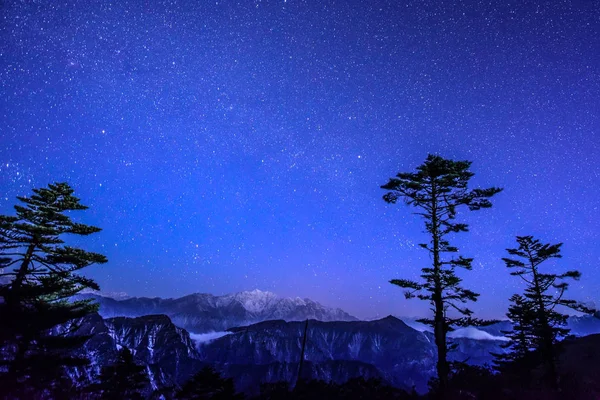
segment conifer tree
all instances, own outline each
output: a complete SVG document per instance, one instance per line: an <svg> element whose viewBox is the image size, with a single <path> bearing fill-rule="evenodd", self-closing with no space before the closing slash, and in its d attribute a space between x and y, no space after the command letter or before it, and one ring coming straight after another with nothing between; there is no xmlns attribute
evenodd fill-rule
<svg viewBox="0 0 600 400"><path fill-rule="evenodd" d="M101 264L107 261L103 255L64 245L64 237L70 235L86 236L101 231L96 227L74 222L67 212L88 209L72 194L74 190L65 183L54 183L45 188L34 189L32 197L17 197L21 204L15 205L16 216L0 216L0 335L0 386L8 398L24 398L50 396L53 391L60 391L60 385L68 381L64 374L64 367L74 367L86 364L86 359L77 356L72 352L84 344L88 337L73 335L80 326L75 322L98 308L88 300L70 301L71 297L85 288L100 289L94 281L78 274L80 270L94 264Z"/></svg>
<svg viewBox="0 0 600 400"><path fill-rule="evenodd" d="M500 346L504 349L503 353L490 352L494 358L493 363L496 370L502 372L515 385L523 384L528 387L531 382L531 372L535 367L539 365L539 360L535 351L535 338L532 328L535 324L536 315L529 301L521 295L516 294L510 297L510 305L506 315L512 323L512 330L508 331L500 331L509 341Z"/></svg>
<svg viewBox="0 0 600 400"><path fill-rule="evenodd" d="M540 271L540 265L550 259L563 257L560 253L562 244L544 244L530 236L517 236L518 248L507 249L508 253L515 258L502 258L508 268L512 270L511 275L520 277L525 283L526 287L523 296L516 295L511 298L512 304L507 315L515 324L512 332L507 334L511 341L511 348L516 352L508 360L518 360L527 356L528 351L536 351L545 369L545 378L550 385L557 386L556 360L559 340L568 334L569 330L565 327L568 316L560 312L556 307L560 306L587 313L594 312L581 303L564 298L565 293L569 286L568 279L578 280L582 274L576 270L570 270L559 274Z"/></svg>
<svg viewBox="0 0 600 400"><path fill-rule="evenodd" d="M408 299L416 297L432 304L433 318L425 318L420 321L433 327L437 352L437 374L440 394L444 392L448 382L449 368L447 360L447 333L457 325L473 324L478 322L472 316L472 311L465 306L466 302L478 300L478 294L461 286L462 279L456 274L456 267L470 270L473 259L461 256L444 258L445 254L457 254L458 248L451 245L448 238L450 234L468 231L468 224L455 222L457 211L461 206L473 211L491 207L490 198L503 190L499 188L477 189L469 190L467 186L474 174L469 169L472 162L448 160L436 155L429 155L424 163L417 168L417 173L400 173L380 188L390 190L382 197L386 202L394 204L400 199L419 210L416 214L424 218L426 231L430 242L419 245L431 254L432 264L422 268L421 281L401 279L392 279L391 283L406 289L404 296ZM459 317L450 316L448 310L453 310Z"/></svg>
<svg viewBox="0 0 600 400"><path fill-rule="evenodd" d="M506 353L498 356L497 361L502 361L511 362L516 360L523 359L535 348L535 339L531 328L535 320L536 316L530 302L521 295L515 294L509 299L511 304L506 315L512 323L512 331L501 331L510 341L502 347L510 351Z"/></svg>
<svg viewBox="0 0 600 400"><path fill-rule="evenodd" d="M142 392L149 383L149 378L145 367L135 363L132 353L127 347L123 347L119 353L117 362L113 365L103 367L101 371L99 387L100 395L100 399L105 400L119 400L124 399L137 400L141 400L145 398Z"/></svg>
<svg viewBox="0 0 600 400"><path fill-rule="evenodd" d="M230 378L222 378L220 374L211 367L207 366L202 369L183 385L180 391L177 392L176 399L181 400L230 400L243 399L243 395L236 394L233 380Z"/></svg>

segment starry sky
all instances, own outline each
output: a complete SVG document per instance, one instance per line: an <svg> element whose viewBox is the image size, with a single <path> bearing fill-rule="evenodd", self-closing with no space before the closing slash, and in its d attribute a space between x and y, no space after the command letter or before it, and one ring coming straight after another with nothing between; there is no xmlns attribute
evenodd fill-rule
<svg viewBox="0 0 600 400"><path fill-rule="evenodd" d="M517 235L533 235L546 242L564 242L562 259L547 268L578 268L584 278L571 286L570 295L589 304L600 302L599 190L600 177L600 3L596 1L299 1L230 1L160 0L85 1L5 0L0 3L0 213L12 215L16 197L55 181L68 181L90 210L76 214L80 221L103 227L102 233L71 243L106 254L110 263L87 269L105 291L124 291L132 295L174 297L196 292L222 294L258 288L286 296L308 297L363 318L389 315L417 316L426 313L426 303L405 300L400 289L388 283L391 278L415 278L430 258L417 244L426 240L422 221L405 204L386 205L380 186L397 173L413 171L430 153L473 162L473 187L504 186L492 209L458 215L472 230L452 238L465 256L475 257L473 272L461 273L467 287L482 293L473 308L481 318L504 315L510 295L523 289L500 260Z"/></svg>

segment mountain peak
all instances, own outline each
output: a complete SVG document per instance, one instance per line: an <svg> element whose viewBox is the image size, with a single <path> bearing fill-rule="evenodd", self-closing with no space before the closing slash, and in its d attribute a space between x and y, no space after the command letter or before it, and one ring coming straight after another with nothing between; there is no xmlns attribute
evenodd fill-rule
<svg viewBox="0 0 600 400"><path fill-rule="evenodd" d="M223 331L231 327L249 325L259 322L270 320L303 321L307 319L313 319L321 321L353 321L358 320L340 309L331 308L309 299L291 298L281 297L272 292L255 289L254 290L215 296L207 293L197 293L178 298L161 299L139 298L132 298L125 300L109 300L100 296L96 297L100 304L100 314L104 317L110 317L123 316L134 317L151 314L164 314L169 316L175 325L186 329L194 333L203 333L215 331Z"/></svg>
<svg viewBox="0 0 600 400"><path fill-rule="evenodd" d="M245 291L247 292L258 295L263 294L267 294L274 295L274 293L267 291L263 291L257 288L251 291Z"/></svg>
<svg viewBox="0 0 600 400"><path fill-rule="evenodd" d="M239 302L248 312L253 313L260 313L272 303L281 299L277 295L271 292L254 289L256 290L240 292L231 295L223 296L226 298L232 298Z"/></svg>
<svg viewBox="0 0 600 400"><path fill-rule="evenodd" d="M91 294L97 296L105 297L110 298L117 300L122 300L127 299L131 297L125 292L104 292L91 289L87 288L85 288L78 293L83 294Z"/></svg>
<svg viewBox="0 0 600 400"><path fill-rule="evenodd" d="M259 289L253 289L255 290L247 291L243 291L236 293L230 295L237 296L243 295L247 296L262 297L277 297L279 296L274 293L269 291L263 291Z"/></svg>
<svg viewBox="0 0 600 400"><path fill-rule="evenodd" d="M377 326L384 326L390 328L394 327L395 328L399 329L403 329L407 328L412 330L405 322L398 318L392 315L388 315L388 316L378 320L371 321L371 323Z"/></svg>

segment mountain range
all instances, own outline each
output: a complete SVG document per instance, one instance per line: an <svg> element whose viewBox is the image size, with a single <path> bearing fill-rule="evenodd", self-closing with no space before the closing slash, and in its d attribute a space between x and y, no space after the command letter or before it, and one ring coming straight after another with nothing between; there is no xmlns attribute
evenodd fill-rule
<svg viewBox="0 0 600 400"><path fill-rule="evenodd" d="M273 293L259 290L254 290L219 296L203 293L197 293L178 298L169 298L125 297L122 293L118 298L114 298L94 293L88 293L77 296L81 298L94 298L100 305L99 314L106 318L118 316L135 317L156 314L168 315L175 325L194 333L218 332L233 327L249 325L268 320L282 319L288 321L299 321L309 319L315 319L321 321L354 321L358 319L339 309L329 308L309 299L293 298L282 298Z"/></svg>
<svg viewBox="0 0 600 400"><path fill-rule="evenodd" d="M336 381L336 377L331 367L331 362L337 362L338 366L346 369L343 379L364 375L378 377L395 386L409 390L413 388L420 392L426 391L428 380L435 374L436 351L432 333L416 331L399 319L391 316L379 320L369 321L339 321L325 322L313 320L308 320L305 359L321 372L319 378ZM214 365L242 382L241 388L246 390L245 380L251 382L255 366L267 367L269 373L259 378L264 382L273 382L283 379L288 380L294 376L280 375L281 365L295 366L300 358L305 322L290 322L276 320L263 322L249 326L230 329L228 334L208 343L198 345L202 361ZM452 340L458 346L450 355L450 359L480 365L491 361L490 351L503 352L500 341L480 341L462 338ZM249 370L240 376L239 371ZM312 372L308 372L311 378L315 377Z"/></svg>
<svg viewBox="0 0 600 400"><path fill-rule="evenodd" d="M103 366L114 363L119 349L126 347L131 350L137 363L145 366L151 382L146 390L147 394L181 385L203 366L212 365L225 376L234 378L238 390L248 393L257 393L260 384L282 381L293 382L297 377L305 322L267 321L243 327L232 328L219 338L199 343L194 341L187 331L174 325L168 317L163 315L151 315L133 318L125 317L103 318L96 314L86 317L81 323L80 334L93 335L80 352L91 360L89 367L73 371L73 379L77 381L92 381ZM302 377L341 383L355 377L378 378L397 387L425 392L428 380L435 372L436 353L431 333L414 330L397 318L391 316L377 321L308 321L305 361ZM490 360L489 351L502 351L499 341L479 341L462 338L455 340L459 347L449 355L454 360L464 360L473 364L482 364Z"/></svg>
<svg viewBox="0 0 600 400"><path fill-rule="evenodd" d="M166 315L151 315L133 318L124 317L102 318L97 314L84 319L82 334L95 334L81 351L92 361L90 367L75 374L78 379L92 378L102 366L113 363L120 348L124 346L130 348L137 362L145 366L151 380L147 393L180 385L204 365L212 365L225 376L233 378L238 390L248 393L257 393L260 384L282 381L293 382L297 379L303 336L306 322L275 320L230 329L212 340L198 342L184 329L175 326ZM355 377L376 378L400 388L425 392L428 380L435 374L436 351L432 334L415 330L397 318L390 316L379 320L367 321L308 321L305 360L302 377L308 379L318 379L340 383ZM453 338L456 349L449 353L449 360L466 362L473 365L483 365L492 361L491 352L503 352L502 340L477 340L466 338ZM594 351L597 341L593 341L591 350L587 344L584 351Z"/></svg>
<svg viewBox="0 0 600 400"><path fill-rule="evenodd" d="M187 378L200 365L213 365L226 376L233 377L239 390L253 393L261 382L293 381L297 376L305 321L308 320L304 377L341 383L355 377L375 377L400 388L426 391L428 379L435 374L436 353L432 333L416 330L401 320L392 316L374 321L360 321L342 310L329 308L309 299L282 298L272 293L255 290L222 296L195 294L175 299L149 298L128 298L120 294L117 299L90 292L79 297L94 298L100 305L100 315L83 325L90 328L83 333L99 332L94 341L85 346L97 368L112 361L121 345L130 348L139 362L147 366L155 389L176 385ZM491 361L490 351L501 352L502 340L488 334L487 340L474 340L462 337L451 339L458 345L450 358L479 365ZM177 362L173 366L173 353Z"/></svg>
<svg viewBox="0 0 600 400"><path fill-rule="evenodd" d="M376 378L400 388L425 392L428 380L435 375L436 350L432 333L412 321L389 316L379 320L361 321L341 310L329 308L308 299L285 299L268 292L256 290L221 296L195 294L175 299L149 298L129 298L120 294L117 299L90 292L79 297L95 298L100 303L100 313L85 318L80 333L92 336L81 351L92 361L88 368L73 371L73 380L92 380L102 366L112 364L116 359L118 350L125 346L131 350L137 362L145 366L151 381L146 390L147 394L179 386L206 364L213 366L225 376L233 378L238 390L255 394L260 384L281 381L294 382L298 375L303 335L306 327L306 350L302 377L309 379L318 379L340 383L355 377ZM503 331L510 330L510 321L502 321L491 326L462 328L451 333L449 339L456 345L448 359L480 366L492 362L491 354L506 351L501 347L506 341ZM600 319L586 316L569 318L569 325L577 336L600 332ZM584 349L595 346L597 341L592 340Z"/></svg>
<svg viewBox="0 0 600 400"><path fill-rule="evenodd" d="M118 316L135 317L156 314L168 315L175 325L195 334L201 334L213 332L222 332L232 327L246 326L269 320L300 321L311 319L322 321L359 321L355 317L340 309L327 307L307 298L283 298L271 292L258 290L248 291L219 296L203 293L192 294L178 298L164 298L130 297L123 293L112 293L108 294L89 292L78 297L93 298L100 304L99 314L106 318ZM450 337L484 340L505 340L503 331L511 330L511 321L505 320L488 326L461 328L450 333ZM586 315L569 317L566 323L574 336L583 336L600 332L600 311L596 317ZM414 319L397 316L411 327L419 331L430 330L427 326L417 323Z"/></svg>

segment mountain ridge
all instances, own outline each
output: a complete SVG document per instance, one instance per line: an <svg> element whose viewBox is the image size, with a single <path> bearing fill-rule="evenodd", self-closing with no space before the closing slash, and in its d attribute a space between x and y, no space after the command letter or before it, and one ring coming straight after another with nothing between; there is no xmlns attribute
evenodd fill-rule
<svg viewBox="0 0 600 400"><path fill-rule="evenodd" d="M237 292L221 295L200 292L174 298L148 297L130 297L123 293L89 292L78 296L85 298L95 298L100 304L100 314L106 318L119 316L136 317L153 314L164 314L169 316L174 324L196 334L220 332L239 326L246 326L268 320L302 321L308 319L323 321L362 321L339 308L328 307L308 298L292 297L282 297L272 292L256 289L249 291ZM450 334L455 338L469 338L483 340L506 340L502 331L511 329L510 321L502 320L489 326L460 328ZM568 327L572 330L571 334L578 336L600 333L600 315L591 316L571 316L568 320ZM412 328L421 331L429 331L428 327L418 323L412 318L395 316Z"/></svg>
<svg viewBox="0 0 600 400"><path fill-rule="evenodd" d="M305 361L316 366L323 366L329 363L344 363L348 379L352 376L353 370L350 366L372 366L378 371L381 378L397 387L409 390L414 386L419 393L424 393L427 389L427 382L435 373L436 352L432 335L427 332L419 332L394 316L389 316L378 320L364 321L325 321L309 320L307 328ZM261 322L248 326L232 328L228 330L229 334L216 339L207 344L201 343L198 348L202 361L215 366L224 371L250 369L259 367L268 370L269 365L287 365L297 363L301 356L302 339L306 325L306 321L294 321L274 320ZM469 364L482 365L491 361L490 351L502 353L501 341L480 341L460 338L451 340L458 346L450 354L450 359L458 361L469 360ZM265 382L273 382L285 376L263 376ZM333 379L333 371L324 371L318 376Z"/></svg>
<svg viewBox="0 0 600 400"><path fill-rule="evenodd" d="M91 298L96 300L100 306L99 314L106 318L121 316L132 317L154 314L164 314L170 317L174 324L187 330L192 333L205 333L223 331L236 326L249 325L262 321L280 319L291 321L314 319L324 321L358 321L357 318L338 308L327 307L308 298L287 298L281 297L271 292L265 292L257 289L252 291L247 291L218 296L207 293L196 293L177 298L143 297L132 297L121 299L116 299L93 293L79 294L76 298Z"/></svg>
<svg viewBox="0 0 600 400"><path fill-rule="evenodd" d="M134 318L126 317L102 318L98 313L84 318L80 334L93 336L83 347L82 352L92 363L75 375L93 380L102 366L112 364L116 358L117 351L124 346L131 350L137 362L145 366L151 382L145 390L147 394L162 389L179 386L203 366L210 365L235 380L238 390L248 393L255 393L261 383L292 382L296 379L306 321L265 320L252 325L229 328L228 334L209 341L196 342L185 329L178 327L165 315L148 315ZM393 315L378 320L366 321L328 321L308 320L305 360L307 379L320 379L331 382L342 383L357 376L379 378L396 387L410 390L414 387L420 394L426 392L428 379L435 375L436 352L432 333L419 332ZM474 340L466 338L449 338L457 347L448 354L451 361L464 361L472 365L488 365L494 357L490 353L504 352L501 340ZM582 343L582 353L589 352L586 338L571 338L564 343ZM597 352L595 343L591 349Z"/></svg>

